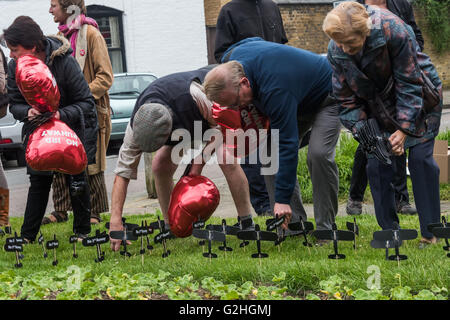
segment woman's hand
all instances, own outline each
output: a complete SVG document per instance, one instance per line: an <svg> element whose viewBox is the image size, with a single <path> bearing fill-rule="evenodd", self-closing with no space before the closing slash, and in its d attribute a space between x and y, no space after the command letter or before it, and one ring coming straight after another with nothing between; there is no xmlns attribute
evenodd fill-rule
<svg viewBox="0 0 450 320"><path fill-rule="evenodd" d="M28 118L31 118L36 116L41 115L41 112L40 112L34 108L30 108L28 111Z"/></svg>
<svg viewBox="0 0 450 320"><path fill-rule="evenodd" d="M389 143L390 141L392 147L392 151L394 155L399 156L403 154L404 152L404 143L406 139L407 135L402 132L403 131L397 130L389 137Z"/></svg>

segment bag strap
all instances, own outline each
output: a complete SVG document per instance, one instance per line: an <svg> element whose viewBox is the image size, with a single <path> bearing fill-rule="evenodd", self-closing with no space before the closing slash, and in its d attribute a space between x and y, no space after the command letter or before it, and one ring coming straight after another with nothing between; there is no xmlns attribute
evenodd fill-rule
<svg viewBox="0 0 450 320"><path fill-rule="evenodd" d="M412 137L417 138L421 138L426 134L426 129L423 135L419 135L407 129L402 128L398 121L393 118L386 109L385 105L382 98L387 98L392 90L394 90L394 81L393 76L390 76L387 84L384 89L380 92L372 79L362 70L358 68L359 71L364 74L369 81L375 89L376 87L373 101L381 107L381 110L390 123L396 128L401 131L405 134ZM374 103L372 102L368 100L363 98L365 100L369 103ZM354 61L356 66L359 65ZM425 125L426 127L426 122Z"/></svg>
<svg viewBox="0 0 450 320"><path fill-rule="evenodd" d="M403 132L405 134L412 137L417 138L421 138L425 135L426 131L421 135L419 135L407 129L401 127L397 120L392 117L391 116L387 111L384 103L382 99L382 96L387 97L389 92L385 89L388 89L393 90L393 86L394 82L392 76L391 76L385 88L382 92L382 93L376 95L375 98L375 103L376 103L380 106L382 111L386 117L391 123L393 125L399 130ZM419 113L419 117L421 116ZM425 125L426 127L426 122Z"/></svg>

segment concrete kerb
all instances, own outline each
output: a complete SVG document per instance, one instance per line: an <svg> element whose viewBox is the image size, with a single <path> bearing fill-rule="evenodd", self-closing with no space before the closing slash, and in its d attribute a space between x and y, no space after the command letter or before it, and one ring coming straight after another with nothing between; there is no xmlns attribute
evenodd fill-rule
<svg viewBox="0 0 450 320"><path fill-rule="evenodd" d="M204 171L204 175L211 179L216 185L220 192L220 203L213 215L214 217L225 218L237 218L237 212L230 192L226 180L217 164L206 165ZM124 215L155 213L160 207L157 199L148 199L146 191L129 194L124 205ZM441 201L441 211L442 215L446 215L450 214L450 201ZM374 215L374 207L372 203L363 203L363 213ZM314 211L313 204L304 204L304 206L309 219L314 219ZM338 212L338 216L346 216L346 203L344 202L339 204ZM177 170L174 181L177 182L184 168L184 167ZM252 216L256 216L255 212L252 212Z"/></svg>

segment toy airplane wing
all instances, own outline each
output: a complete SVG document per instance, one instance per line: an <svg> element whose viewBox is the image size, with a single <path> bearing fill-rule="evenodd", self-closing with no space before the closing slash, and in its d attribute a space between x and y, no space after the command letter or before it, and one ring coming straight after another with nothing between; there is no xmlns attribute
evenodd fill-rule
<svg viewBox="0 0 450 320"><path fill-rule="evenodd" d="M429 224L427 227L427 229L429 232L433 232L431 231L435 228L445 227L444 226L442 223L431 223L433 224Z"/></svg>
<svg viewBox="0 0 450 320"><path fill-rule="evenodd" d="M194 229L192 233L194 237L207 240L223 242L226 241L226 235L222 232L212 230L202 229Z"/></svg>
<svg viewBox="0 0 450 320"><path fill-rule="evenodd" d="M432 231L432 232L436 237L441 238L450 238L450 227L441 227L437 228L434 228Z"/></svg>
<svg viewBox="0 0 450 320"><path fill-rule="evenodd" d="M288 226L289 229L295 231L302 231L302 227L301 222L293 222L295 223L290 223ZM304 230L307 232L313 231L314 230L314 226L312 222L307 221L303 221L304 226Z"/></svg>
<svg viewBox="0 0 450 320"><path fill-rule="evenodd" d="M391 241L386 241L372 240L370 244L372 248L378 249L395 248L395 244L394 241L390 240ZM402 241L400 239L399 246L403 245L402 244Z"/></svg>
<svg viewBox="0 0 450 320"><path fill-rule="evenodd" d="M210 224L206 226L205 229L208 230L219 232L223 232L223 226L221 225L214 225Z"/></svg>
<svg viewBox="0 0 450 320"><path fill-rule="evenodd" d="M272 231L278 227L282 225L285 220L285 216L284 215L279 218L271 218L266 220L266 225L267 231Z"/></svg>
<svg viewBox="0 0 450 320"><path fill-rule="evenodd" d="M127 240L134 241L138 239L138 238L134 233L133 231L127 231L126 233L123 231L110 231L110 235L111 239L120 240Z"/></svg>
<svg viewBox="0 0 450 320"><path fill-rule="evenodd" d="M344 241L353 241L355 238L355 233L354 233L351 231L340 230L336 230L336 234L337 240Z"/></svg>
<svg viewBox="0 0 450 320"><path fill-rule="evenodd" d="M315 238L323 240L333 240L333 231L331 230L315 230L312 234Z"/></svg>
<svg viewBox="0 0 450 320"><path fill-rule="evenodd" d="M346 224L347 230L348 230L355 233L357 235L359 235L359 226L356 224L351 222L347 222Z"/></svg>

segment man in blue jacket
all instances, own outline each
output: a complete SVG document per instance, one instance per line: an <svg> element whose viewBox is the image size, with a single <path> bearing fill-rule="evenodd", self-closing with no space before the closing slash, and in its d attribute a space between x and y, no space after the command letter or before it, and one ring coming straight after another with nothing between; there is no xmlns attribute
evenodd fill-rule
<svg viewBox="0 0 450 320"><path fill-rule="evenodd" d="M329 95L331 91L331 80L332 70L326 58L308 51L262 40L261 38L250 38L241 41L229 48L225 54L230 56L230 61L215 68L208 73L204 82L205 91L209 99L223 105L234 107L248 104L255 100L260 111L270 118L271 129L279 129L279 169L275 176L275 201L274 214L287 216L284 226L286 228L292 214L290 202L295 183L298 159L298 147L304 134L311 128L311 134L308 152L308 165L311 176L313 187L314 213L317 229L331 229L338 209L338 171L334 159L336 145L340 130L338 107Z"/></svg>

